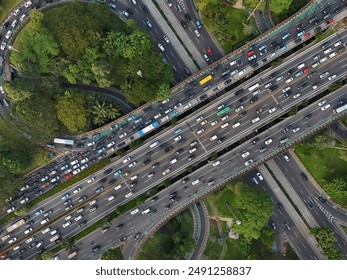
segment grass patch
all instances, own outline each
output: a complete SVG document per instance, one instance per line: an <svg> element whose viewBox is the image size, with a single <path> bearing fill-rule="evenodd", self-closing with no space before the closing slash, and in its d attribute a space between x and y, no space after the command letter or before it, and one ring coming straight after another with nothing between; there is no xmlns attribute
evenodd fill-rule
<svg viewBox="0 0 347 280"><path fill-rule="evenodd" d="M316 42L319 42L323 40L337 32L336 28L334 27L330 27L329 29L322 33L318 33L316 36L317 40Z"/></svg>
<svg viewBox="0 0 347 280"><path fill-rule="evenodd" d="M227 188L224 188L220 190L207 197L206 199L208 199L213 206L217 211L216 215L224 217L233 218L232 214L226 205L226 202L230 202L232 200L233 194L232 190L231 190ZM230 206L231 210L233 210L231 204Z"/></svg>
<svg viewBox="0 0 347 280"><path fill-rule="evenodd" d="M345 233L347 234L347 227L342 225L341 226L342 228Z"/></svg>
<svg viewBox="0 0 347 280"><path fill-rule="evenodd" d="M144 245L138 257L139 260L156 260L173 259L177 259L172 254L175 249L175 244L172 238L173 234L177 233L184 237L192 237L193 231L193 218L191 213L188 209L181 213L175 218L171 220L158 231L153 235L150 238ZM185 255L180 255L181 259L183 259Z"/></svg>
<svg viewBox="0 0 347 280"><path fill-rule="evenodd" d="M346 127L347 125L347 116L343 118L342 117L342 122Z"/></svg>
<svg viewBox="0 0 347 280"><path fill-rule="evenodd" d="M209 239L203 254L204 254L204 259L214 260L218 260L222 251L223 246L217 241L220 237L217 226L216 222L214 219L210 219L210 232Z"/></svg>
<svg viewBox="0 0 347 280"><path fill-rule="evenodd" d="M0 3L0 4L2 8L0 11L0 21L2 21L9 15L10 11L20 3L23 1L21 0L1 0Z"/></svg>
<svg viewBox="0 0 347 280"><path fill-rule="evenodd" d="M347 156L347 151L335 149L331 148L319 149L315 147L308 147L304 144L300 144L295 147L295 152L305 166L311 174L323 189L325 184L331 182L335 178L342 178L347 182L347 161L342 160L340 157L343 153L346 158ZM337 200L336 201L345 205L346 206L346 197L345 201ZM333 193L327 193L334 199L336 199Z"/></svg>
<svg viewBox="0 0 347 280"><path fill-rule="evenodd" d="M227 54L233 50L233 46L247 37L244 33L243 31L243 27L244 27L242 23L246 18L246 14L244 10L234 8L227 6L228 14L227 16L228 20L228 28L227 28L229 36L233 39L231 40L227 40L222 46L222 47Z"/></svg>

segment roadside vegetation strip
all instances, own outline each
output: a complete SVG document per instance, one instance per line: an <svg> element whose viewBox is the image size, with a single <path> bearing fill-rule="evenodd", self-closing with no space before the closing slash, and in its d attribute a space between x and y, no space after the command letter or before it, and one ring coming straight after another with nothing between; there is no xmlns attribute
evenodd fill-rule
<svg viewBox="0 0 347 280"><path fill-rule="evenodd" d="M338 31L333 25L332 27L331 27L327 29L323 32L320 32L316 34L316 39L317 37L316 43L317 43L325 39L331 35L332 35Z"/></svg>
<svg viewBox="0 0 347 280"><path fill-rule="evenodd" d="M97 230L101 227L104 227L112 223L112 221L120 216L125 213L129 211L135 207L141 205L146 199L145 195L141 195L136 198L137 199L132 200L127 203L123 205L118 207L113 211L106 216L94 223L77 234L68 238L64 241L71 239L75 242L76 242L84 237ZM51 252L54 254L60 251L61 250L65 249L66 246L64 244L60 244L60 245L52 249Z"/></svg>
<svg viewBox="0 0 347 280"><path fill-rule="evenodd" d="M1 22L8 16L10 16L10 11L12 11L17 5L23 1L24 0L2 0L0 4L0 22Z"/></svg>
<svg viewBox="0 0 347 280"><path fill-rule="evenodd" d="M186 46L171 24L169 20L168 20L166 16L161 9L156 0L152 0L153 3L156 7L160 13L162 17L163 17L167 24L171 29L173 33L174 33L176 37L188 54L197 68L197 69L201 69L200 68L198 64L191 53L190 52L187 48ZM163 0L158 0L161 1Z"/></svg>
<svg viewBox="0 0 347 280"><path fill-rule="evenodd" d="M49 190L37 198L34 199L28 203L17 209L16 212L22 208L26 211L19 211L20 215L24 215L27 213L21 213L29 211L29 208L32 207L54 195L78 182L91 175L97 172L103 168L110 164L110 160L107 158L101 160L89 167L72 177L68 180L57 186ZM14 211L0 220L0 225L7 223L11 220L17 216Z"/></svg>

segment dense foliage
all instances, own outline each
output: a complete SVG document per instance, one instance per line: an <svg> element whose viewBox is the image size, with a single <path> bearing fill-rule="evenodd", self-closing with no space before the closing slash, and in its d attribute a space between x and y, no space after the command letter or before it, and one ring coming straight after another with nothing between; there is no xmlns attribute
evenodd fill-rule
<svg viewBox="0 0 347 280"><path fill-rule="evenodd" d="M321 228L312 228L311 231L312 234L315 238L327 257L331 260L340 260L344 259L344 255L338 250L336 245L337 240L334 234L334 230L328 227L325 227Z"/></svg>

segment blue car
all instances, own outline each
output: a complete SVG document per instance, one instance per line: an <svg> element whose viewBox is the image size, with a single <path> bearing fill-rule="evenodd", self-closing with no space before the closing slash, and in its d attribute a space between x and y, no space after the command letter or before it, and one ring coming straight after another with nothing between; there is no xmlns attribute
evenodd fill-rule
<svg viewBox="0 0 347 280"><path fill-rule="evenodd" d="M114 3L110 3L110 8L115 9L117 8L115 4Z"/></svg>
<svg viewBox="0 0 347 280"><path fill-rule="evenodd" d="M35 214L37 216L43 213L43 209L42 208L38 210Z"/></svg>
<svg viewBox="0 0 347 280"><path fill-rule="evenodd" d="M141 122L142 122L142 118L139 118L135 120L135 124L137 124Z"/></svg>
<svg viewBox="0 0 347 280"><path fill-rule="evenodd" d="M175 117L179 115L179 112L175 111L171 113L172 117Z"/></svg>
<svg viewBox="0 0 347 280"><path fill-rule="evenodd" d="M69 198L71 196L67 193L62 196L62 200L65 200Z"/></svg>
<svg viewBox="0 0 347 280"><path fill-rule="evenodd" d="M114 174L114 176L119 176L121 174L122 170L121 169L117 170Z"/></svg>
<svg viewBox="0 0 347 280"><path fill-rule="evenodd" d="M299 71L295 73L295 77L298 77L302 75L303 73L303 71Z"/></svg>
<svg viewBox="0 0 347 280"><path fill-rule="evenodd" d="M177 134L183 131L183 128L179 127L181 128L179 128L175 130L175 134Z"/></svg>
<svg viewBox="0 0 347 280"><path fill-rule="evenodd" d="M254 176L252 179L255 184L258 185L259 184L256 178Z"/></svg>
<svg viewBox="0 0 347 280"><path fill-rule="evenodd" d="M287 49L288 49L288 45L285 45L281 47L281 50L284 51Z"/></svg>

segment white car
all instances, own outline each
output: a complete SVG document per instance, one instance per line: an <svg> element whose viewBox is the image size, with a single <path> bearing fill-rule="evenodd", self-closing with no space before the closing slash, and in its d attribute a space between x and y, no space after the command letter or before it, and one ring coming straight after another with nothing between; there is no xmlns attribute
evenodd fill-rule
<svg viewBox="0 0 347 280"><path fill-rule="evenodd" d="M213 164L213 168L214 167L220 164L221 163L218 159L217 161L213 162L212 166Z"/></svg>
<svg viewBox="0 0 347 280"><path fill-rule="evenodd" d="M289 83L295 79L292 77L291 77L289 78L286 80L285 79L285 83Z"/></svg>
<svg viewBox="0 0 347 280"><path fill-rule="evenodd" d="M270 138L269 138L265 140L265 144L268 145L272 143L274 141Z"/></svg>
<svg viewBox="0 0 347 280"><path fill-rule="evenodd" d="M253 163L253 159L251 159L245 162L245 166L247 166Z"/></svg>
<svg viewBox="0 0 347 280"><path fill-rule="evenodd" d="M332 58L338 54L336 52L332 52L334 53L329 54L329 58Z"/></svg>
<svg viewBox="0 0 347 280"><path fill-rule="evenodd" d="M295 133L299 131L300 129L300 127L297 127L293 129L292 132Z"/></svg>
<svg viewBox="0 0 347 280"><path fill-rule="evenodd" d="M208 58L207 54L203 54L203 56L206 62L207 61L208 63L209 59L209 56Z"/></svg>
<svg viewBox="0 0 347 280"><path fill-rule="evenodd" d="M4 41L3 43L2 41L0 49L2 50L6 50L5 49L7 45Z"/></svg>
<svg viewBox="0 0 347 280"><path fill-rule="evenodd" d="M125 138L123 137L127 136L127 133L125 132L119 136L120 139Z"/></svg>
<svg viewBox="0 0 347 280"><path fill-rule="evenodd" d="M343 42L339 41L335 43L334 42L334 47L337 47L341 45L342 43Z"/></svg>
<svg viewBox="0 0 347 280"><path fill-rule="evenodd" d="M25 202L29 201L29 198L25 197L27 198L22 199L20 202L20 204L24 204Z"/></svg>
<svg viewBox="0 0 347 280"><path fill-rule="evenodd" d="M124 159L123 162L124 164L130 161L131 159L131 157L128 157Z"/></svg>
<svg viewBox="0 0 347 280"><path fill-rule="evenodd" d="M256 55L253 55L249 57L248 58L249 61L256 59Z"/></svg>
<svg viewBox="0 0 347 280"><path fill-rule="evenodd" d="M30 238L25 241L27 244L30 243L35 240L35 237L32 237Z"/></svg>
<svg viewBox="0 0 347 280"><path fill-rule="evenodd" d="M24 4L25 8L27 8L32 5L32 2L30 1L28 1Z"/></svg>
<svg viewBox="0 0 347 280"><path fill-rule="evenodd" d="M163 38L166 43L170 43L169 38L165 35L164 34Z"/></svg>
<svg viewBox="0 0 347 280"><path fill-rule="evenodd" d="M71 225L72 223L69 221L63 224L63 228L65 228Z"/></svg>
<svg viewBox="0 0 347 280"><path fill-rule="evenodd" d="M276 111L277 109L276 105L275 107L271 108L269 111L270 114Z"/></svg>
<svg viewBox="0 0 347 280"><path fill-rule="evenodd" d="M24 232L24 234L27 234L31 232L32 230L33 232L33 228L31 227L27 228Z"/></svg>
<svg viewBox="0 0 347 280"><path fill-rule="evenodd" d="M21 22L25 20L26 16L25 14L24 14L20 16L20 20Z"/></svg>
<svg viewBox="0 0 347 280"><path fill-rule="evenodd" d="M255 117L257 118L252 119L252 123L255 123L259 121L260 119L260 117Z"/></svg>
<svg viewBox="0 0 347 280"><path fill-rule="evenodd" d="M291 88L292 87L287 87L283 89L282 92L284 93L290 90Z"/></svg>
<svg viewBox="0 0 347 280"><path fill-rule="evenodd" d="M283 78L283 76L278 76L276 79L277 82L281 81Z"/></svg>
<svg viewBox="0 0 347 280"><path fill-rule="evenodd" d="M262 174L258 172L257 174L256 172L256 176L260 179L258 180L263 180L264 179L262 175L260 175Z"/></svg>
<svg viewBox="0 0 347 280"><path fill-rule="evenodd" d="M300 97L300 93L298 93L294 95L293 98L296 99L299 97Z"/></svg>
<svg viewBox="0 0 347 280"><path fill-rule="evenodd" d="M330 104L328 104L322 107L321 108L322 111L324 111L329 108L330 108Z"/></svg>
<svg viewBox="0 0 347 280"><path fill-rule="evenodd" d="M317 104L319 105L317 106L321 106L327 103L327 100L323 100Z"/></svg>
<svg viewBox="0 0 347 280"><path fill-rule="evenodd" d="M204 132L205 130L202 128L198 130L197 133L198 134L200 134Z"/></svg>
<svg viewBox="0 0 347 280"><path fill-rule="evenodd" d="M290 159L288 155L286 154L284 154L283 157L287 162L291 160Z"/></svg>
<svg viewBox="0 0 347 280"><path fill-rule="evenodd" d="M244 107L242 105L240 106L236 108L235 107L235 112L238 112L244 109Z"/></svg>
<svg viewBox="0 0 347 280"><path fill-rule="evenodd" d="M328 80L332 80L336 78L338 76L335 74L333 75L328 77Z"/></svg>
<svg viewBox="0 0 347 280"><path fill-rule="evenodd" d="M78 215L80 216L75 217L75 221L77 221L81 219L82 219L83 215Z"/></svg>
<svg viewBox="0 0 347 280"><path fill-rule="evenodd" d="M203 116L199 116L196 120L198 122L203 120L205 118Z"/></svg>
<svg viewBox="0 0 347 280"><path fill-rule="evenodd" d="M16 9L13 14L15 16L16 16L20 13L20 9Z"/></svg>
<svg viewBox="0 0 347 280"><path fill-rule="evenodd" d="M250 155L250 152L248 151L246 151L240 155L244 158L245 158Z"/></svg>
<svg viewBox="0 0 347 280"><path fill-rule="evenodd" d="M175 140L173 141L177 141L176 142L180 140L182 137L183 136L179 135L173 139Z"/></svg>
<svg viewBox="0 0 347 280"><path fill-rule="evenodd" d="M332 50L332 48L329 48L327 49L322 53L326 54L330 53Z"/></svg>
<svg viewBox="0 0 347 280"><path fill-rule="evenodd" d="M224 121L228 119L229 117L230 116L226 115L222 117L221 120Z"/></svg>
<svg viewBox="0 0 347 280"><path fill-rule="evenodd" d="M17 239L17 237L14 237L8 241L8 244L10 244L16 241Z"/></svg>
<svg viewBox="0 0 347 280"><path fill-rule="evenodd" d="M45 234L51 230L51 228L49 227L45 229L42 231L42 234Z"/></svg>
<svg viewBox="0 0 347 280"><path fill-rule="evenodd" d="M211 126L213 126L217 124L218 123L217 120L215 120L211 122Z"/></svg>
<svg viewBox="0 0 347 280"><path fill-rule="evenodd" d="M17 24L18 22L16 19L12 22L11 26L12 26L14 29Z"/></svg>
<svg viewBox="0 0 347 280"><path fill-rule="evenodd" d="M132 161L128 166L129 168L133 167L138 163L136 161Z"/></svg>
<svg viewBox="0 0 347 280"><path fill-rule="evenodd" d="M89 205L94 205L97 201L98 200L94 200L90 202Z"/></svg>
<svg viewBox="0 0 347 280"><path fill-rule="evenodd" d="M82 189L83 188L79 187L75 189L73 193L75 194L81 191Z"/></svg>
<svg viewBox="0 0 347 280"><path fill-rule="evenodd" d="M164 48L159 42L158 47L163 53L165 50Z"/></svg>
<svg viewBox="0 0 347 280"><path fill-rule="evenodd" d="M95 177L90 178L87 182L88 183L90 183L94 181L95 179Z"/></svg>
<svg viewBox="0 0 347 280"><path fill-rule="evenodd" d="M66 222L67 221L72 219L72 215L69 215L64 218Z"/></svg>

